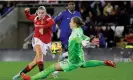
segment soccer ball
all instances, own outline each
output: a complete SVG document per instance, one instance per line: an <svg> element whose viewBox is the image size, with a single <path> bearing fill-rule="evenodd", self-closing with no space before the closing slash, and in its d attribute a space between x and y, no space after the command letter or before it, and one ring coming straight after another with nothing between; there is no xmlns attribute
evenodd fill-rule
<svg viewBox="0 0 133 80"><path fill-rule="evenodd" d="M51 46L50 50L52 54L61 54L62 52L62 46L60 42L53 42L51 45Z"/></svg>

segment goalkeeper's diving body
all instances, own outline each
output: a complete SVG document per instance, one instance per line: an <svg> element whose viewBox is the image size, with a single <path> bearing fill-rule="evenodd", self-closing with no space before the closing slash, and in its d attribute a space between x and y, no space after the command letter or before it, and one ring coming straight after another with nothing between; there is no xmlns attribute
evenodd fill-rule
<svg viewBox="0 0 133 80"><path fill-rule="evenodd" d="M104 61L94 60L85 61L84 56L84 52L82 47L84 46L85 42L85 40L90 40L90 38L84 35L82 30L81 27L83 24L82 20L80 20L82 19L78 17L74 17L71 19L70 26L72 30L72 32L69 38L68 53L68 59L65 60L54 64L44 70L45 71L40 72L37 74L33 76L31 76L24 74L22 76L23 80L38 80L47 78L47 76L48 76L55 71L61 71L68 72L78 68L78 67L85 68L90 67L103 66L107 66L116 67L116 65L113 61L109 60Z"/></svg>

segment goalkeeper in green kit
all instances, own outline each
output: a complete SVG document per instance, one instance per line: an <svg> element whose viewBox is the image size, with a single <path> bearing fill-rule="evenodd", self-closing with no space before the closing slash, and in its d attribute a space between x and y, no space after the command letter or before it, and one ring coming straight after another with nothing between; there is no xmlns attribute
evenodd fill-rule
<svg viewBox="0 0 133 80"><path fill-rule="evenodd" d="M23 80L37 80L44 79L48 76L55 71L62 71L66 72L79 68L77 67L85 68L89 67L104 66L110 66L115 68L116 66L116 65L113 61L109 60L104 61L94 60L85 61L84 56L83 46L87 46L85 45L90 44L89 41L90 43L90 38L84 35L82 30L81 27L83 24L82 19L78 17L73 17L70 22L70 26L72 30L72 32L69 38L68 54L68 59L65 60L54 64L44 70L45 71L40 72L37 74L33 76L28 76L27 74L23 74L22 76ZM94 41L93 42L95 45Z"/></svg>

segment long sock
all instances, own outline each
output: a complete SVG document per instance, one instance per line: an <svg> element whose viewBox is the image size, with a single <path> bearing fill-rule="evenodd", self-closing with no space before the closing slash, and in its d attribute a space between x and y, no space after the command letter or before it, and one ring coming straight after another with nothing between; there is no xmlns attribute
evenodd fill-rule
<svg viewBox="0 0 133 80"><path fill-rule="evenodd" d="M42 71L35 75L31 77L31 80L35 80L42 79L46 78L46 77L55 71L54 65L52 65L46 69L43 71Z"/></svg>
<svg viewBox="0 0 133 80"><path fill-rule="evenodd" d="M44 70L44 66L43 61L39 61L38 63L37 61L37 64L39 68L39 70L40 72Z"/></svg>
<svg viewBox="0 0 133 80"><path fill-rule="evenodd" d="M82 68L93 67L100 66L104 65L104 62L103 61L95 60L88 60L90 61L86 61L81 67Z"/></svg>
<svg viewBox="0 0 133 80"><path fill-rule="evenodd" d="M26 73L32 70L36 65L35 65L30 68L28 64L20 73L21 74L22 73Z"/></svg>

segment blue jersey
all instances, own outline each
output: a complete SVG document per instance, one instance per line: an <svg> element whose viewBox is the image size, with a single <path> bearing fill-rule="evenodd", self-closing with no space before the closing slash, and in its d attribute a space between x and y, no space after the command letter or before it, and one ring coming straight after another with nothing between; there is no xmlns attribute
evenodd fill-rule
<svg viewBox="0 0 133 80"><path fill-rule="evenodd" d="M61 21L60 25L59 26L60 30L61 28L61 33L66 33L71 32L70 25L69 24L72 17L76 16L81 17L80 13L76 11L75 10L72 14L69 10L64 10L66 11L62 11L57 17L55 17L54 21L55 19L55 23L58 23L56 22Z"/></svg>
<svg viewBox="0 0 133 80"><path fill-rule="evenodd" d="M76 11L74 11L72 14L69 10L65 10L60 13L60 14L56 17L55 18L54 21L55 21L55 23L58 23L60 21L61 22L59 26L60 30L62 31L60 32L60 39L63 45L67 47L68 44L68 40L72 30L70 29L70 26L69 24L72 17L78 16L78 17L81 17L80 13ZM53 28L55 28L54 26ZM55 26L55 25L54 25Z"/></svg>

